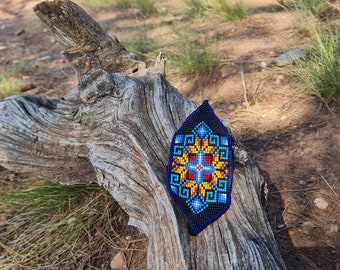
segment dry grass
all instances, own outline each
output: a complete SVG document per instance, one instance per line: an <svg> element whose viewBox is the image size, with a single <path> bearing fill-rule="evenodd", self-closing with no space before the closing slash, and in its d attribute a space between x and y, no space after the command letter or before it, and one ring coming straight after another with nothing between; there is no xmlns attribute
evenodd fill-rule
<svg viewBox="0 0 340 270"><path fill-rule="evenodd" d="M291 73L293 77L304 85L308 92L320 98L326 104L335 100L340 96L340 87L339 83L340 79L339 65L340 49L340 32L338 28L333 29L330 25L320 26L316 23L309 26L309 31L311 34L311 40L312 44L309 50L307 58L295 61L295 65L291 68Z"/></svg>
<svg viewBox="0 0 340 270"><path fill-rule="evenodd" d="M12 95L16 95L20 93L19 81L17 78L22 71L23 70L23 66L21 62L19 61L14 62L9 68L0 68L0 101L7 97Z"/></svg>
<svg viewBox="0 0 340 270"><path fill-rule="evenodd" d="M138 239L125 238L131 233L130 228L126 226L126 216L117 204L107 192L96 184L67 186L42 182L31 179L26 179L27 182L9 186L3 184L0 195L0 203L1 207L0 218L0 233L1 237L0 246L0 269L92 269L101 265L108 266L116 251L122 250L128 258L127 265L130 269L144 269L139 267L145 265L144 254L146 239L142 236ZM139 249L144 249L139 255Z"/></svg>

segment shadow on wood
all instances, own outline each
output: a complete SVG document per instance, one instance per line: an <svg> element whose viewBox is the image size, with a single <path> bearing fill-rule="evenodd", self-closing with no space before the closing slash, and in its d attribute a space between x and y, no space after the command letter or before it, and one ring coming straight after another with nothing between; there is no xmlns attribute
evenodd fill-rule
<svg viewBox="0 0 340 270"><path fill-rule="evenodd" d="M197 104L185 98L165 80L164 59L158 58L156 68L147 68L145 64L136 60L116 39L108 36L95 21L73 2L65 0L38 3L34 10L41 20L46 23L66 48L65 55L78 74L79 84L67 99L48 100L32 95L11 97L0 103L0 163L6 168L45 177L64 184L96 181L108 190L129 216L129 224L136 227L148 236L149 240L147 261L149 269L285 269L272 232L261 205L261 192L265 184L256 167L248 158L246 152L236 142L232 202L229 210L195 237L188 234L187 223L172 202L167 192L165 180L167 162L171 137L188 115L197 108Z"/></svg>

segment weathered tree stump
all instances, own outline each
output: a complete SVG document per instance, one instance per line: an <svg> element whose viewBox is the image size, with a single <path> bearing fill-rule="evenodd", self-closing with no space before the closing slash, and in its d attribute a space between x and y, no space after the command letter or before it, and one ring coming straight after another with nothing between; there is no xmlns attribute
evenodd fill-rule
<svg viewBox="0 0 340 270"><path fill-rule="evenodd" d="M96 181L107 189L129 216L129 224L136 227L148 236L149 240L147 257L148 269L286 269L260 202L261 192L265 183L258 170L239 145L234 148L236 159L234 170L231 208L195 237L189 235L186 222L170 199L165 183L167 162L171 137L187 116L197 108L197 104L185 98L165 80L163 59L159 58L155 69L147 68L145 64L134 59L133 55L126 51L116 38L109 37L91 17L75 4L67 0L55 0L40 3L34 9L41 20L46 23L66 48L65 55L79 75L79 85L68 98L51 100L32 95L10 97L0 103L0 164L9 169L29 173L66 184L75 182L82 183Z"/></svg>

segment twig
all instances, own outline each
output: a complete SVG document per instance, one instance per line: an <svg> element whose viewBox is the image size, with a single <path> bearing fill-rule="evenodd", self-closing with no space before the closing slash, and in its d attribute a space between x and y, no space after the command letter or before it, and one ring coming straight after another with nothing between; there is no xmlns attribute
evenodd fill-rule
<svg viewBox="0 0 340 270"><path fill-rule="evenodd" d="M16 252L12 249L6 245L0 242L0 247L2 247L4 249L10 254L20 255L20 254Z"/></svg>
<svg viewBox="0 0 340 270"><path fill-rule="evenodd" d="M338 249L337 247L332 245L328 242L324 240L322 242L324 243L335 250L339 250Z"/></svg>
<svg viewBox="0 0 340 270"><path fill-rule="evenodd" d="M284 209L281 215L283 218L284 216L291 204L290 202Z"/></svg>
<svg viewBox="0 0 340 270"><path fill-rule="evenodd" d="M327 4L335 9L337 9L340 14L340 10L338 6L337 8L337 6L333 4L328 1L327 0ZM338 0L337 2L339 2Z"/></svg>
<svg viewBox="0 0 340 270"><path fill-rule="evenodd" d="M320 176L326 184L330 189L336 196L336 197L340 197L339 196L334 190L324 177L321 175Z"/></svg>
<svg viewBox="0 0 340 270"><path fill-rule="evenodd" d="M244 96L245 104L248 110L250 107L248 100L247 93L247 89L244 77L244 71L242 65L240 67L240 72L242 85L244 90Z"/></svg>

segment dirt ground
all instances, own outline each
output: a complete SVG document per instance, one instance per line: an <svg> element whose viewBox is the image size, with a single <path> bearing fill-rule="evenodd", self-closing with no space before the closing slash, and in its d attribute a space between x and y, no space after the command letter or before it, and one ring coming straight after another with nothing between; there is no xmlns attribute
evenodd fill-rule
<svg viewBox="0 0 340 270"><path fill-rule="evenodd" d="M340 156L340 117L339 102L332 103L329 110L316 99L298 91L299 86L290 80L283 69L273 65L264 66L263 62L270 63L287 48L303 48L308 45L306 39L298 35L292 24L298 15L293 12L288 12L277 6L275 0L242 1L250 10L250 16L242 22L230 23L208 17L198 22L183 21L177 7L184 2L177 0L155 2L162 15L144 16L136 9L118 10L112 7L88 11L103 27L107 32L120 38L126 36L131 27L141 26L146 27L149 39L157 39L163 51L170 52L171 37L168 26L175 23L183 27L190 27L198 31L202 44L210 44L218 59L218 64L209 75L197 77L182 77L169 63L167 73L169 82L187 96L199 102L209 99L217 114L230 122L234 134L242 142L268 182L268 200L266 206L266 213L271 224L279 247L288 269L340 269L340 234L338 229L340 221L339 196ZM50 32L34 15L31 7L41 1L27 0L3 0L0 4L0 62L1 70L10 70L15 63L19 63L23 68L16 82L21 86L22 94L32 93L51 98L65 96L77 85L76 75L62 54L63 49ZM323 207L318 204L321 200Z"/></svg>

